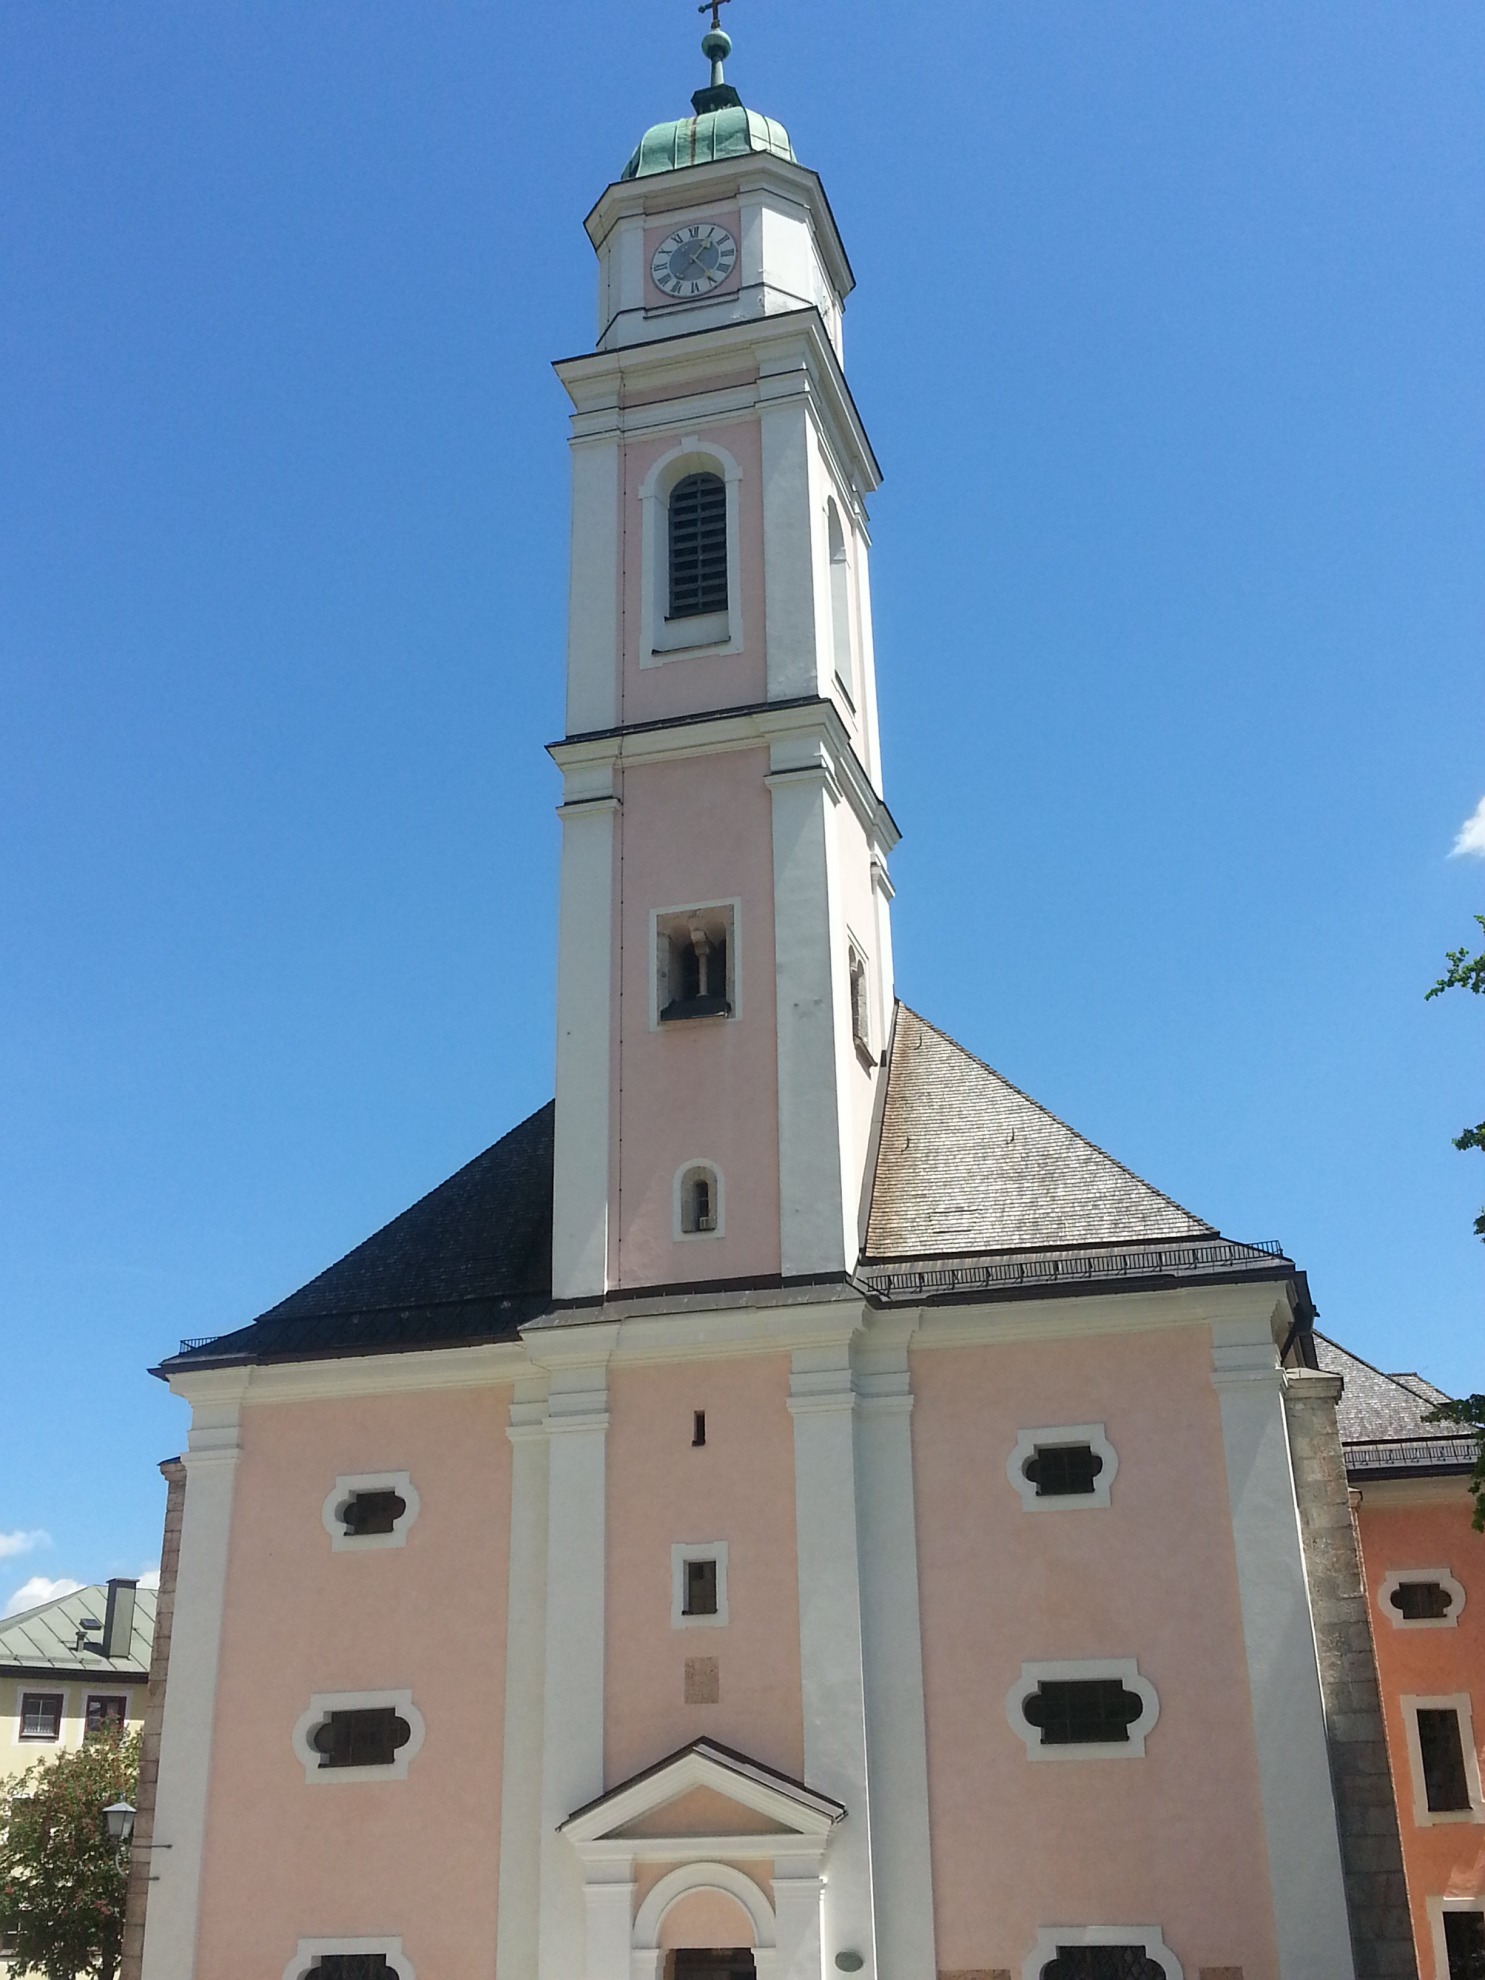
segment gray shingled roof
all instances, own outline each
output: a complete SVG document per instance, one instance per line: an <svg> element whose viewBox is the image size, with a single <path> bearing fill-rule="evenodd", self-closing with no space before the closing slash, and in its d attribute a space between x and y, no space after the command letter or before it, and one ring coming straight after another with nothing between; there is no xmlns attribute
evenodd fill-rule
<svg viewBox="0 0 1485 1980"><path fill-rule="evenodd" d="M898 1005L865 1248L869 1260L995 1253L1022 1249L1214 1238L1215 1229L1145 1182L907 1007Z"/></svg>
<svg viewBox="0 0 1485 1980"><path fill-rule="evenodd" d="M1389 1376L1317 1331L1313 1337L1318 1367L1325 1372L1342 1375L1344 1387L1337 1409L1338 1426L1352 1476L1466 1470L1473 1461L1473 1439L1450 1433L1450 1426L1425 1423L1426 1412L1435 1402L1447 1400L1446 1394L1414 1373Z"/></svg>
<svg viewBox="0 0 1485 1980"><path fill-rule="evenodd" d="M520 1325L550 1304L554 1105L549 1103L320 1275L247 1326L186 1349L165 1364L166 1369L202 1361L302 1358L466 1343L514 1337Z"/></svg>
<svg viewBox="0 0 1485 1980"><path fill-rule="evenodd" d="M48 1673L104 1679L111 1677L147 1677L157 1604L157 1591L140 1587L136 1589L130 1655L109 1659L74 1648L82 1618L105 1619L108 1587L95 1583L0 1622L0 1669L18 1673Z"/></svg>

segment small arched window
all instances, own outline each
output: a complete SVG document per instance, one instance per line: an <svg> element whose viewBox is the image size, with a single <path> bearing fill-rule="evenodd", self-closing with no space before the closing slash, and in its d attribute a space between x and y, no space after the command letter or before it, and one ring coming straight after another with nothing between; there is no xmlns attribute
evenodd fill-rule
<svg viewBox="0 0 1485 1980"><path fill-rule="evenodd" d="M716 1171L707 1164L697 1163L687 1167L678 1178L677 1218L680 1236L691 1237L717 1234L720 1229L720 1184Z"/></svg>
<svg viewBox="0 0 1485 1980"><path fill-rule="evenodd" d="M725 482L715 473L692 473L678 482L671 492L668 505L669 593L668 618L679 619L724 611L728 608L727 503Z"/></svg>
<svg viewBox="0 0 1485 1980"><path fill-rule="evenodd" d="M832 641L835 677L850 699L852 695L853 679L849 598L849 567L843 530L837 505L831 499L827 509Z"/></svg>

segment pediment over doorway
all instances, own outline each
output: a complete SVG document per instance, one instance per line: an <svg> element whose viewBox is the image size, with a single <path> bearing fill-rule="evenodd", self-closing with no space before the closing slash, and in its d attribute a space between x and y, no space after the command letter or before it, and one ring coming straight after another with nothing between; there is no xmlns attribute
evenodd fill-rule
<svg viewBox="0 0 1485 1980"><path fill-rule="evenodd" d="M677 1751L573 1813L560 1827L583 1857L618 1855L651 1860L690 1855L725 1842L727 1856L817 1854L847 1810L837 1801L734 1750L704 1739Z"/></svg>

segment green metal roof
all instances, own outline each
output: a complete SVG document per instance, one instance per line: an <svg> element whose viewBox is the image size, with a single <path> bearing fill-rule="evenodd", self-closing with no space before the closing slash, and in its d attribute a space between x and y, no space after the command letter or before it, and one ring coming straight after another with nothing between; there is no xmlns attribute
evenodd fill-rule
<svg viewBox="0 0 1485 1980"><path fill-rule="evenodd" d="M764 153L795 162L795 156L787 131L779 122L737 104L653 126L646 132L619 176L628 180L752 153Z"/></svg>
<svg viewBox="0 0 1485 1980"><path fill-rule="evenodd" d="M104 1619L108 1592L106 1585L95 1583L0 1622L0 1669L101 1679L148 1676L157 1600L156 1590L138 1587L136 1593L129 1655L111 1659L75 1647L80 1624L85 1617Z"/></svg>

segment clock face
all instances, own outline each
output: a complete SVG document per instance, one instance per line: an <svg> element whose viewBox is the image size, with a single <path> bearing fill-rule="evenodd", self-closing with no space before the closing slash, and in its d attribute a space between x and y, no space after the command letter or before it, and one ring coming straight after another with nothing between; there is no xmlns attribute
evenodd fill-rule
<svg viewBox="0 0 1485 1980"><path fill-rule="evenodd" d="M724 227L708 221L685 224L666 237L657 247L651 261L651 277L657 287L667 295L684 300L704 294L721 284L734 269L737 249L733 237Z"/></svg>

